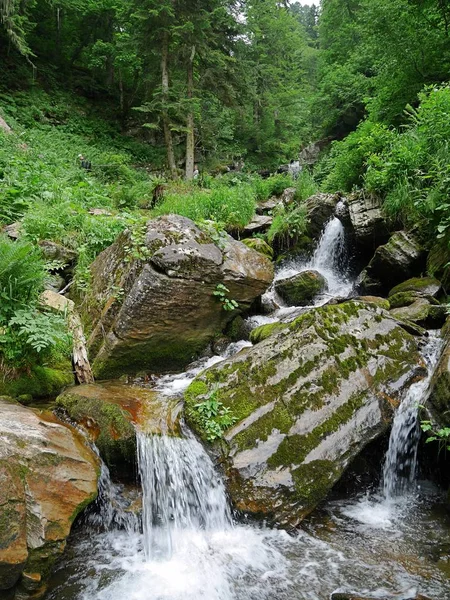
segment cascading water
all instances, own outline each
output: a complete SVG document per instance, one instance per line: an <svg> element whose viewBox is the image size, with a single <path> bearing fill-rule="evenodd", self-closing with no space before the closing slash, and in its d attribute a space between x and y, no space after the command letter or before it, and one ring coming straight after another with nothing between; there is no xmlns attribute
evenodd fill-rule
<svg viewBox="0 0 450 600"><path fill-rule="evenodd" d="M215 472L212 462L198 441L192 436L181 438L165 436L151 436L138 432L137 438L139 470L143 494L143 519L144 549L147 560L166 560L171 559L175 544L186 536L200 530L207 531L223 531L231 527L231 515L227 504L224 486Z"/></svg>
<svg viewBox="0 0 450 600"><path fill-rule="evenodd" d="M427 376L419 382L412 384L409 388L396 413L391 431L388 450L386 456L383 475L383 490L385 498L390 499L402 496L412 489L416 476L418 443L420 438L420 428L418 420L419 407L427 401L431 380L442 349L442 340L432 333L423 354L427 369Z"/></svg>

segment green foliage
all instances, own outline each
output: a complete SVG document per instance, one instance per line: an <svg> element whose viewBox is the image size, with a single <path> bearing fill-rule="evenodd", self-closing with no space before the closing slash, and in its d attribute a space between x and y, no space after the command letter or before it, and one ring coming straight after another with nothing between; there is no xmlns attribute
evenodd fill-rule
<svg viewBox="0 0 450 600"><path fill-rule="evenodd" d="M223 310L228 311L232 311L238 309L239 305L237 301L228 297L230 291L225 285L221 284L217 284L215 291L214 290L213 295L219 299L222 305Z"/></svg>
<svg viewBox="0 0 450 600"><path fill-rule="evenodd" d="M450 427L446 427L438 429L435 429L431 421L423 420L421 423L421 429L428 434L426 441L426 443L430 443L434 441L440 442L439 443L440 448L445 448L446 450L450 450Z"/></svg>
<svg viewBox="0 0 450 600"><path fill-rule="evenodd" d="M194 408L198 416L200 427L205 431L207 440L212 441L223 437L223 433L232 425L235 423L236 419L232 414L230 409L224 406L219 399L219 394L218 390L213 390L205 400L199 403L195 404Z"/></svg>
<svg viewBox="0 0 450 600"><path fill-rule="evenodd" d="M44 264L38 250L29 243L20 240L15 242L0 234L0 327L6 325L18 309L22 309L36 302L43 285L45 276Z"/></svg>
<svg viewBox="0 0 450 600"><path fill-rule="evenodd" d="M306 220L306 210L305 206L294 202L289 205L280 204L275 210L273 221L267 233L267 238L269 243L274 246L280 251L285 250L295 245L296 242L306 230L307 223Z"/></svg>

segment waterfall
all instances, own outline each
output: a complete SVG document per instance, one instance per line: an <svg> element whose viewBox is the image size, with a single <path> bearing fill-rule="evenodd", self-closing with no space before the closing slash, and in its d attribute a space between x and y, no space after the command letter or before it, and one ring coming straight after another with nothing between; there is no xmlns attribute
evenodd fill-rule
<svg viewBox="0 0 450 600"><path fill-rule="evenodd" d="M215 471L211 460L199 442L192 436L181 438L165 436L152 436L137 432L137 438L139 470L143 494L143 523L145 556L147 560L166 560L171 558L178 534L199 531L222 531L231 527L231 515L227 504L224 486Z"/></svg>
<svg viewBox="0 0 450 600"><path fill-rule="evenodd" d="M418 418L419 407L426 402L430 391L430 382L439 358L442 347L442 342L439 336L432 334L424 350L424 358L428 368L427 376L420 381L410 386L396 413L391 431L388 450L386 454L383 476L383 491L386 499L391 499L402 496L413 488L416 476L418 443L420 438L420 426Z"/></svg>

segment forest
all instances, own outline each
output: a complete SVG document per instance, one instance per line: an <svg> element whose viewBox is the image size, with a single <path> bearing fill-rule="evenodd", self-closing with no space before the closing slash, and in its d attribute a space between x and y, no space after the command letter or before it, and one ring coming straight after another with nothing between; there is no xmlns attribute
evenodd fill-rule
<svg viewBox="0 0 450 600"><path fill-rule="evenodd" d="M450 573L449 477L450 421L450 0L0 0L0 597L9 600L249 600L270 598L307 600L446 600Z"/></svg>

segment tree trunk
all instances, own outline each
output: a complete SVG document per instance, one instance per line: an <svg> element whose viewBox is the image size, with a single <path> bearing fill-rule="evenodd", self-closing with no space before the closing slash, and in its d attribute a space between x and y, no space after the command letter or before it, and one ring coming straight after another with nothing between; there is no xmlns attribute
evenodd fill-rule
<svg viewBox="0 0 450 600"><path fill-rule="evenodd" d="M168 33L164 31L162 42L161 68L162 80L162 99L163 103L162 116L165 142L169 167L172 177L177 179L177 172L174 154L172 134L170 127L170 123L167 109L167 105L169 97L169 86L168 63L169 39Z"/></svg>
<svg viewBox="0 0 450 600"><path fill-rule="evenodd" d="M187 117L186 153L186 171L185 173L187 181L193 179L194 171L194 165L195 159L194 154L195 150L194 127L194 114L192 102L194 87L194 68L195 46L193 46L188 60L187 73L187 95L189 103L189 107Z"/></svg>

